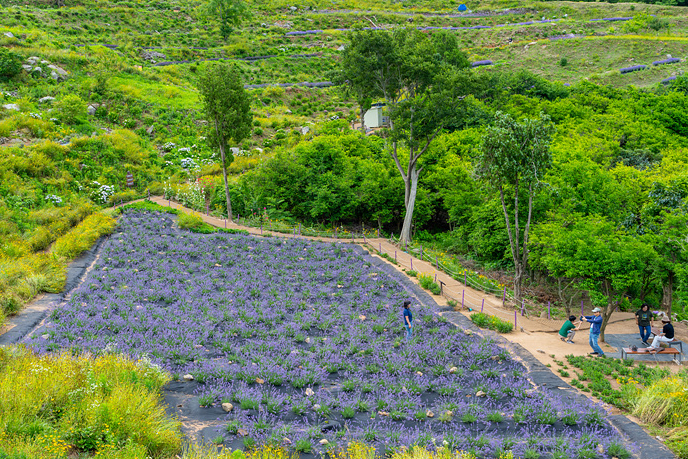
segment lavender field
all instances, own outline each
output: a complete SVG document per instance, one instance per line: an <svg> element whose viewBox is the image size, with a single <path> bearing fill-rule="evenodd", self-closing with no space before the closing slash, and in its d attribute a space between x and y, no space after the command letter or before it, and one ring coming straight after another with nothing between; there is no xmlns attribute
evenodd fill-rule
<svg viewBox="0 0 688 459"><path fill-rule="evenodd" d="M191 373L202 406L234 405L217 432L227 445L279 443L302 453L319 453L356 439L375 445L379 453L417 444L430 448L446 446L490 459L511 450L518 458L595 458L624 457L621 438L607 422L605 410L591 403L569 404L554 392L535 390L524 367L495 342L461 330L433 312L434 305L419 305L408 286L404 286L361 248L348 244L221 233L202 235L179 230L170 214L129 210L121 217L118 230L105 243L95 267L67 303L54 311L45 332L28 343L41 353L66 349L95 352L119 352L147 358L170 371L178 379ZM403 300L414 299L414 339L406 344L401 317Z"/></svg>

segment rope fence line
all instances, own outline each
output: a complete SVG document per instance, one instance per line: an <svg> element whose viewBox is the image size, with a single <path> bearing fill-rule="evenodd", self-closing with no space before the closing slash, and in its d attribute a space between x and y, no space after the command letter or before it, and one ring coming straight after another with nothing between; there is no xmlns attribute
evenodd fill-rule
<svg viewBox="0 0 688 459"><path fill-rule="evenodd" d="M548 331L558 331L559 325L550 319L538 317L528 313L525 302L522 302L521 307L514 309L514 315L508 310L495 307L491 302L500 301L504 307L507 301L513 303L513 295L505 288L500 290L486 286L477 282L468 275L468 269L461 273L453 270L445 264L435 255L432 261L433 252L407 246L402 249L397 239L393 235L386 239L379 237L379 230L371 234L362 233L340 232L338 228L333 231L319 230L312 227L306 227L300 224L291 226L284 224L276 225L271 221L255 226L251 225L252 221L238 217L231 223L226 219L210 215L208 211L204 212L188 208L177 202L157 195L149 199L161 205L200 215L208 223L217 227L244 229L253 234L265 236L275 232L275 236L355 243L370 247L373 251L391 258L401 267L411 270L417 270L425 265L430 265L431 269L430 274L441 288L440 295L455 302L463 309L484 312L514 323L515 329L525 320L536 323ZM398 249L390 249L382 243L394 245L399 245ZM461 283L465 288L448 284ZM480 295L480 290L487 295ZM450 279L442 279L446 275Z"/></svg>

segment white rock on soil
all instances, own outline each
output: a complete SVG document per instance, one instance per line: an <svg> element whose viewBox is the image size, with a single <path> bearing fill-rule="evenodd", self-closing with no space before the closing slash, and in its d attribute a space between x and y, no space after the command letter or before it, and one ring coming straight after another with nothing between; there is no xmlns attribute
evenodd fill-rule
<svg viewBox="0 0 688 459"><path fill-rule="evenodd" d="M233 409L233 405L230 403L222 403L222 409L226 412L231 412Z"/></svg>
<svg viewBox="0 0 688 459"><path fill-rule="evenodd" d="M187 374L183 376L183 380L186 381L193 381L194 379L194 378L191 374Z"/></svg>

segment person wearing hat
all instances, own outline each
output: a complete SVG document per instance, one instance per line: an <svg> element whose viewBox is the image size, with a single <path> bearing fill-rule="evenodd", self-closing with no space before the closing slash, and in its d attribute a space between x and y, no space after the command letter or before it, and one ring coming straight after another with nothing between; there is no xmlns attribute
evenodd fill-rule
<svg viewBox="0 0 688 459"><path fill-rule="evenodd" d="M664 316L662 319L663 326L661 334L655 336L649 348L651 352L656 352L659 350L661 341L666 343L674 341L674 329L670 319L668 316Z"/></svg>
<svg viewBox="0 0 688 459"><path fill-rule="evenodd" d="M589 322L591 326L589 338L589 343L593 351L589 354L594 355L602 357L605 355L598 343L599 338L601 330L601 326L603 321L601 314L601 308L595 307L592 311L594 315L592 316L582 316L581 319L582 321Z"/></svg>

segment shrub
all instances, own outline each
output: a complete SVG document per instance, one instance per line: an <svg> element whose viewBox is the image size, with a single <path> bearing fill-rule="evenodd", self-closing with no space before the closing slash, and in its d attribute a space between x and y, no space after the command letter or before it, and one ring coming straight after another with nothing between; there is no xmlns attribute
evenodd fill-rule
<svg viewBox="0 0 688 459"><path fill-rule="evenodd" d="M475 324L481 328L486 328L497 331L500 333L510 333L513 329L513 324L498 317L484 313L475 313L471 315L471 319Z"/></svg>
<svg viewBox="0 0 688 459"><path fill-rule="evenodd" d="M20 56L6 48L0 46L0 79L6 79L11 78L20 73L22 69L22 60Z"/></svg>
<svg viewBox="0 0 688 459"><path fill-rule="evenodd" d="M560 60L559 64L562 68L563 67L567 66L568 63L567 58L563 57Z"/></svg>
<svg viewBox="0 0 688 459"><path fill-rule="evenodd" d="M68 124L74 124L87 117L87 107L85 101L78 96L73 94L71 94L66 96L58 102L56 103L56 107L59 113L59 116L62 121Z"/></svg>
<svg viewBox="0 0 688 459"><path fill-rule="evenodd" d="M688 423L688 391L685 390L688 384L688 373L682 372L677 375L659 380L646 389L639 397L635 403L635 407L633 413L645 422L658 425L664 425L670 427L677 427Z"/></svg>
<svg viewBox="0 0 688 459"><path fill-rule="evenodd" d="M427 290L430 290L433 294L438 295L441 293L441 287L435 282L434 282L433 278L430 274L426 274L420 273L422 274L418 274L419 283L421 287Z"/></svg>
<svg viewBox="0 0 688 459"><path fill-rule="evenodd" d="M172 214L179 214L178 210L170 207L166 207L158 204L151 201L140 201L132 203L127 204L122 208L122 211L135 210L142 210L164 212Z"/></svg>
<svg viewBox="0 0 688 459"><path fill-rule="evenodd" d="M143 360L135 362L119 355L107 355L94 358L74 357L69 353L39 356L21 348L2 348L0 352L0 410L3 414L3 426L16 426L16 430L0 428L0 443L14 453L13 458L26 457L39 458L62 457L72 444L84 451L108 452L107 457L172 457L181 447L180 423L169 418L159 400L159 392L170 376ZM127 449L130 455L114 455L114 450ZM0 457L5 457L0 446ZM35 450L36 446L42 446L41 450Z"/></svg>
<svg viewBox="0 0 688 459"><path fill-rule="evenodd" d="M204 222L200 216L184 213L180 213L178 220L179 227L183 229L187 229L193 232L207 234L212 233L216 231L216 229L210 225Z"/></svg>
<svg viewBox="0 0 688 459"><path fill-rule="evenodd" d="M103 213L95 213L85 219L78 225L63 236L57 239L52 248L51 253L68 259L75 258L85 251L91 248L94 243L102 236L110 233L114 230L116 223L112 217Z"/></svg>

